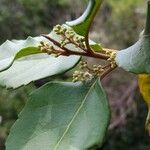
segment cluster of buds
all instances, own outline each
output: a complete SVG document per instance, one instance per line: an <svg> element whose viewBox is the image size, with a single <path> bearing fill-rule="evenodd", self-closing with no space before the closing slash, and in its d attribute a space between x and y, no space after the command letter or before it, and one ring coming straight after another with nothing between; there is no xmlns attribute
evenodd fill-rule
<svg viewBox="0 0 150 150"><path fill-rule="evenodd" d="M83 61L81 61L80 64L80 69L83 71L75 71L73 75L73 82L79 81L83 81L93 78L95 76L99 76L106 70L104 70L102 65L94 65L91 67L88 66L87 62Z"/></svg>
<svg viewBox="0 0 150 150"><path fill-rule="evenodd" d="M88 66L87 62L83 61L81 61L80 64L80 69L86 69Z"/></svg>
<svg viewBox="0 0 150 150"><path fill-rule="evenodd" d="M55 47L51 45L43 42L40 42L40 43L39 47L41 51L48 54L49 55L53 55L55 57L59 57L61 54L62 53L58 51L54 48Z"/></svg>
<svg viewBox="0 0 150 150"><path fill-rule="evenodd" d="M76 45L74 46L78 47L82 49L85 49L86 48L85 43L85 38L75 33L73 29L71 28L59 25L56 25L53 29L53 30L56 34L61 36L62 37L61 46L62 47L63 47L68 44L71 44L69 43Z"/></svg>
<svg viewBox="0 0 150 150"><path fill-rule="evenodd" d="M91 74L88 72L79 71L75 71L73 75L73 82L82 81L82 82L85 81L90 80L92 78L92 74Z"/></svg>
<svg viewBox="0 0 150 150"><path fill-rule="evenodd" d="M91 67L88 66L87 62L83 61L81 61L80 64L80 69L86 69L89 71L87 72L91 72L89 73L93 75L96 76L94 75L98 76L102 73L104 72L103 66L101 65L94 65Z"/></svg>
<svg viewBox="0 0 150 150"><path fill-rule="evenodd" d="M93 74L99 76L97 75L102 75L100 74L104 72L104 71L103 67L100 65L93 65L92 69L93 73Z"/></svg>
<svg viewBox="0 0 150 150"><path fill-rule="evenodd" d="M116 56L116 52L113 51L109 52L111 51L107 52L107 53L109 56L109 58L107 59L110 63L111 64L111 68L114 68L116 65L116 61L115 60Z"/></svg>
<svg viewBox="0 0 150 150"><path fill-rule="evenodd" d="M60 25L56 25L53 29L53 30L57 35L61 35L65 34L66 30L65 28L64 28Z"/></svg>

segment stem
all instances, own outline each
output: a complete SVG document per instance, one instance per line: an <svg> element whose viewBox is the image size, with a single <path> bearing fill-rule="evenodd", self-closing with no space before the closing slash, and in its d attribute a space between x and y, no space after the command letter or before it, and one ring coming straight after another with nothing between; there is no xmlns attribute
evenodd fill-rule
<svg viewBox="0 0 150 150"><path fill-rule="evenodd" d="M100 78L101 80L105 77L111 72L117 68L117 64L113 69L111 66L102 74Z"/></svg>
<svg viewBox="0 0 150 150"><path fill-rule="evenodd" d="M102 69L106 69L111 67L111 64L108 64L104 66L103 65Z"/></svg>
<svg viewBox="0 0 150 150"><path fill-rule="evenodd" d="M76 47L78 47L84 51L86 52L87 50L79 45L72 40L74 39L70 39L66 37L69 42L69 43L73 43Z"/></svg>
<svg viewBox="0 0 150 150"><path fill-rule="evenodd" d="M74 55L85 56L95 58L104 59L102 60L106 60L110 57L104 54L96 53L95 52L93 53L84 52L76 51L72 51L68 49L65 47L62 48L60 43L56 41L50 37L45 35L43 35L43 36L53 43L55 44L53 45L55 45L62 49L63 50L65 51L61 54L65 56ZM61 50L60 52L62 52Z"/></svg>
<svg viewBox="0 0 150 150"><path fill-rule="evenodd" d="M63 46L63 48L61 44L53 39L49 36L45 35L41 35L47 39L59 48L61 49L54 49L57 55L58 54L60 53L63 56L68 56L72 55L85 56L89 57L102 59L107 60L108 60L109 56L102 53L98 53L94 52L90 53L91 52L87 50L89 49L84 49L82 48L80 49L84 51L74 51L70 50L67 48ZM102 73L100 78L101 80L112 71L116 68L117 68L117 66L116 64L113 68L112 65L113 64L107 64L101 68L106 70ZM108 49L104 48L104 50L109 51L115 51L117 50ZM86 68L90 71L94 71L92 70L88 67ZM49 52L44 52L47 53ZM76 46L78 46L77 44Z"/></svg>
<svg viewBox="0 0 150 150"><path fill-rule="evenodd" d="M89 37L88 33L85 37L85 42L87 50L87 51L89 54L93 54L94 53L92 49L90 48L89 41Z"/></svg>
<svg viewBox="0 0 150 150"><path fill-rule="evenodd" d="M87 8L83 14L82 16L77 19L73 21L67 22L66 23L74 29L76 33L81 33L79 34L85 37L85 42L87 50L87 51L89 54L93 54L94 53L92 49L90 48L89 39L89 32L94 19L103 1L104 0L89 0L89 3Z"/></svg>
<svg viewBox="0 0 150 150"><path fill-rule="evenodd" d="M150 0L148 0L147 3L147 15L146 24L145 28L144 35L150 35Z"/></svg>
<svg viewBox="0 0 150 150"><path fill-rule="evenodd" d="M103 1L104 0L100 0L102 1L96 2L98 4L94 4L97 6L94 8L93 7L93 12L91 22L90 20L89 26L87 32L85 36L85 43L87 47L88 51L88 53L93 54L94 53L92 49L90 48L89 39L89 35L90 29L92 25L94 19L97 13L97 12L99 9Z"/></svg>

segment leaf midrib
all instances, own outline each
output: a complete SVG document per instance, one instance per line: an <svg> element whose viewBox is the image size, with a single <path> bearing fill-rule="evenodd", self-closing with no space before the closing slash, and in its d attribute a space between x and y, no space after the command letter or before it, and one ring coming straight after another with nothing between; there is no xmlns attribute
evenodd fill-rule
<svg viewBox="0 0 150 150"><path fill-rule="evenodd" d="M57 150L57 149L65 136L69 130L72 124L78 115L80 111L85 103L88 96L95 85L97 81L97 79L90 88L85 96L85 97L81 103L79 107L75 113L73 117L68 125L66 129L59 140L54 147L54 149L52 150Z"/></svg>

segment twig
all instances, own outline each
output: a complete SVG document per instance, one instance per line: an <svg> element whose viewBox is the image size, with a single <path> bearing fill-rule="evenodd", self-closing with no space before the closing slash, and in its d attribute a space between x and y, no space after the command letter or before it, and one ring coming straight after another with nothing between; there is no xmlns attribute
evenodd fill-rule
<svg viewBox="0 0 150 150"><path fill-rule="evenodd" d="M104 66L103 65L102 69L106 69L112 66L110 65L112 64L108 64Z"/></svg>
<svg viewBox="0 0 150 150"><path fill-rule="evenodd" d="M100 78L101 80L109 74L109 73L117 68L117 64L116 66L112 68L110 63L109 66L106 67L109 67L101 76Z"/></svg>
<svg viewBox="0 0 150 150"><path fill-rule="evenodd" d="M108 56L107 55L94 52L95 53L89 53L77 51L72 51L68 49L65 47L62 48L60 43L56 41L50 37L46 35L41 35L46 38L57 46L61 49L65 51L61 54L65 56L74 55L85 56L95 58L104 59L102 60L106 60L110 57Z"/></svg>
<svg viewBox="0 0 150 150"><path fill-rule="evenodd" d="M88 34L85 39L86 49L87 47L87 53L92 54L94 53L89 44Z"/></svg>

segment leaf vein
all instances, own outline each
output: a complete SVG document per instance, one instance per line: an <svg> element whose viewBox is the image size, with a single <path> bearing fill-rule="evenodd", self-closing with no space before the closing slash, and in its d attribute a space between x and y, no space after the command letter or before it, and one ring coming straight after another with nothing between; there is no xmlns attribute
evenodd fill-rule
<svg viewBox="0 0 150 150"><path fill-rule="evenodd" d="M86 95L85 96L85 97L81 103L81 104L75 113L73 117L68 125L66 129L59 140L54 147L54 150L58 150L57 149L65 136L69 130L72 124L78 115L80 111L85 103L88 96L95 85L96 83L96 81L95 81L88 91Z"/></svg>

